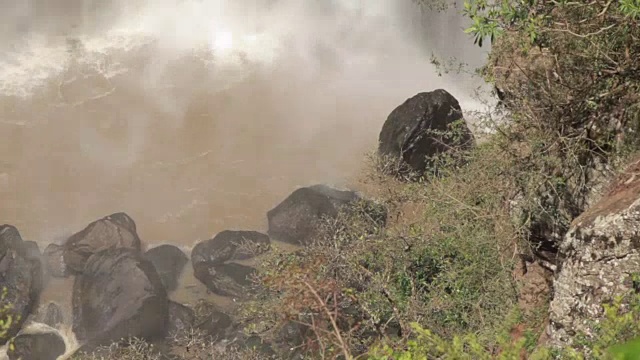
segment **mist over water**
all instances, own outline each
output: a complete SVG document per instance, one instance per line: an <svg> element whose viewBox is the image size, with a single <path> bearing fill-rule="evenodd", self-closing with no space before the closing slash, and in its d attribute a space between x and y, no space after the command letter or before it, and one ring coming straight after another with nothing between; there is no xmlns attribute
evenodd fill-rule
<svg viewBox="0 0 640 360"><path fill-rule="evenodd" d="M123 210L136 220L141 238L148 244L171 243L188 247L227 228L265 230L266 212L297 187L317 183L349 184L362 166L364 153L374 149L380 128L391 110L417 92L445 88L458 98L465 110L476 105L470 98L477 81L453 75L438 77L430 59L431 52L443 57L456 56L474 66L482 64L483 55L462 31L465 24L454 8L446 13L424 13L411 1L378 0L360 1L334 0L227 1L165 0L126 1L54 0L16 0L3 7L0 58L0 153L0 221L16 225L25 239L36 240L42 245L61 240L97 218Z"/></svg>
<svg viewBox="0 0 640 360"><path fill-rule="evenodd" d="M124 210L136 221L141 239L150 246L168 242L189 250L193 244L226 229L266 230L266 212L298 187L319 183L356 186L355 179L361 170L365 153L376 148L379 131L389 112L417 92L444 88L459 99L464 110L472 110L482 105L472 98L478 79L448 73L440 78L430 60L432 54L445 59L453 56L475 68L483 63L485 49L478 49L462 31L466 24L453 5L447 12L424 12L410 0L208 0L5 0L0 19L0 222L16 225L25 239L38 241L42 250L50 242L61 242L96 219ZM68 307L72 281L54 278L41 297L42 304L51 299ZM183 277L183 290L172 295L174 300L185 301L207 295L187 268ZM65 331L65 340L73 343L72 333Z"/></svg>

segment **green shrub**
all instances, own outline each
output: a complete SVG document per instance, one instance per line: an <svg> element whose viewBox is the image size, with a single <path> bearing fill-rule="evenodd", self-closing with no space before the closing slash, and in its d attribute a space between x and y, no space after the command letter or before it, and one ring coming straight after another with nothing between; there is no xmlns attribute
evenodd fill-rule
<svg viewBox="0 0 640 360"><path fill-rule="evenodd" d="M0 339L7 338L10 330L15 321L18 321L19 317L20 316L13 313L13 305L7 301L7 288L2 288L2 291L0 293ZM14 345L9 341L9 346L10 348Z"/></svg>

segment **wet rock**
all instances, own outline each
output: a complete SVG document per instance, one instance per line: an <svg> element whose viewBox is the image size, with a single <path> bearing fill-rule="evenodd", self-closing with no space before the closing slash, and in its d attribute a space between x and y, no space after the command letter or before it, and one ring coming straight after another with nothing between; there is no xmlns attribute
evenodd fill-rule
<svg viewBox="0 0 640 360"><path fill-rule="evenodd" d="M7 331L4 335L0 335L0 345L4 344L19 332L27 318L37 306L40 293L43 287L42 267L39 258L33 258L32 247L23 241L17 229L10 225L0 225L0 295L2 304L10 304L10 308L6 312L3 317L11 317L11 322Z"/></svg>
<svg viewBox="0 0 640 360"><path fill-rule="evenodd" d="M581 334L589 338L593 336L595 323L604 316L602 304L612 301L615 297L632 292L636 283L634 276L640 272L640 176L640 159L625 170L612 184L607 192L595 204L573 221L570 229L560 244L559 250L563 260L559 267L554 284L554 296L550 306L550 324L547 332L552 343L559 345L572 344L575 334Z"/></svg>
<svg viewBox="0 0 640 360"><path fill-rule="evenodd" d="M70 237L64 245L64 260L68 268L77 273L81 273L88 258L92 255L103 250L121 248L134 250L139 252L141 247L141 241L137 234L135 222L126 213L116 213L90 223L86 228Z"/></svg>
<svg viewBox="0 0 640 360"><path fill-rule="evenodd" d="M44 324L56 329L59 325L64 323L64 316L62 310L58 304L54 302L50 302L46 305L41 307L34 317L34 321Z"/></svg>
<svg viewBox="0 0 640 360"><path fill-rule="evenodd" d="M207 287L209 291L219 295L232 297L238 299L242 299L246 297L249 287L252 283L251 278L256 271L253 267L243 265L231 262L218 265L212 265L209 263L202 262L193 264L194 272L194 276Z"/></svg>
<svg viewBox="0 0 640 360"><path fill-rule="evenodd" d="M201 321L197 324L196 328L201 331L213 341L217 341L225 339L231 332L233 325L232 319L228 315L221 311L217 310L213 310Z"/></svg>
<svg viewBox="0 0 640 360"><path fill-rule="evenodd" d="M246 260L270 250L270 240L267 235L254 231L235 231L227 230L219 233L212 239L197 244L192 251L191 259L195 277L204 284L212 292L224 296L229 296L242 299L246 294L247 289L251 284L251 277L255 272L254 268L233 262L233 260Z"/></svg>
<svg viewBox="0 0 640 360"><path fill-rule="evenodd" d="M432 164L434 156L455 149L468 149L474 145L474 137L464 121L458 122L463 119L462 111L458 102L451 94L441 88L434 91L420 93L408 99L390 113L380 132L378 152L384 157L401 161L401 165L420 175ZM398 171L404 172L403 168Z"/></svg>
<svg viewBox="0 0 640 360"><path fill-rule="evenodd" d="M219 265L231 260L245 260L261 254L269 250L270 246L270 240L268 235L254 231L239 231L227 230L219 233L212 239L199 243L194 248L191 255L193 264L204 263L208 263L211 265Z"/></svg>
<svg viewBox="0 0 640 360"><path fill-rule="evenodd" d="M318 225L323 218L335 218L342 207L358 203L364 203L371 216L382 225L386 220L386 211L372 202L362 199L356 192L347 190L340 190L324 185L316 185L300 188L296 190L278 205L267 213L269 227L268 234L272 239L296 245L306 245L312 242L317 234Z"/></svg>
<svg viewBox="0 0 640 360"><path fill-rule="evenodd" d="M82 351L89 351L93 347L132 337L151 341L164 339L166 333L169 317L167 293L153 265L136 251L131 249L116 249L103 250L93 255L88 259L83 273L76 278L73 288L73 330L80 341L85 343Z"/></svg>
<svg viewBox="0 0 640 360"><path fill-rule="evenodd" d="M12 339L13 346L8 350L7 354L10 360L55 360L60 356L64 354L66 350L66 346L62 337L56 331L21 334Z"/></svg>
<svg viewBox="0 0 640 360"><path fill-rule="evenodd" d="M40 259L41 257L41 253L39 247L39 245L34 241L24 241L25 252L25 256L28 258L33 259Z"/></svg>
<svg viewBox="0 0 640 360"><path fill-rule="evenodd" d="M165 287L169 292L173 291L177 288L179 279L185 266L189 260L182 250L175 246L171 245L161 245L147 251L143 256L152 263L156 269Z"/></svg>
<svg viewBox="0 0 640 360"><path fill-rule="evenodd" d="M49 244L45 249L43 255L43 262L48 274L53 277L62 278L69 276L69 272L67 269L66 263L64 261L64 247L60 245L54 244Z"/></svg>
<svg viewBox="0 0 640 360"><path fill-rule="evenodd" d="M170 301L168 309L169 313L169 323L167 333L167 335L171 336L175 336L180 334L184 334L194 327L196 319L195 311L189 307L182 304L176 302Z"/></svg>

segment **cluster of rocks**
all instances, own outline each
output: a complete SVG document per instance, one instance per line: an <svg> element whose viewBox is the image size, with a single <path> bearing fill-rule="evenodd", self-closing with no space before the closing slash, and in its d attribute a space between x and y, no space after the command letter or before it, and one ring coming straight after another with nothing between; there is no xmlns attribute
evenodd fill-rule
<svg viewBox="0 0 640 360"><path fill-rule="evenodd" d="M54 304L47 304L37 312L40 294L47 282L48 277L74 277L72 300L72 326L83 351L90 351L98 347L132 337L153 341L162 341L170 334L193 327L203 330L219 340L233 326L231 317L219 311L213 311L198 324L193 309L169 300L168 294L177 288L179 279L190 258L174 245L162 245L143 252L134 220L125 213L115 213L93 222L60 245L50 244L41 255L36 243L23 241L17 229L9 225L0 226L0 276L6 288L6 302L12 304L10 312L17 321L12 322L8 334L1 339L3 345L9 340L21 343L20 353L11 353L9 358L36 359L42 342L48 343L61 337L52 329L63 322L61 310ZM264 253L270 249L272 239L302 245L310 243L315 234L313 224L326 217L337 216L340 207L362 199L356 192L334 189L323 184L296 190L269 213L269 235L254 231L229 230L220 232L212 239L198 243L191 252L191 263L195 275L211 292L236 299L243 299L249 289L254 268L239 263ZM20 332L30 314L32 320L49 325L51 331L41 331L35 334ZM64 341L48 348L52 360L64 352ZM32 356L26 355L25 351L32 351ZM28 340L31 345L23 346Z"/></svg>
<svg viewBox="0 0 640 360"><path fill-rule="evenodd" d="M193 308L169 300L168 294L176 289L182 272L190 261L196 278L215 294L241 300L248 294L255 269L242 262L269 251L272 239L304 247L314 241L320 220L337 216L342 207L363 201L382 224L386 221L386 211L380 211L378 205L353 191L337 189L326 185L315 185L298 189L267 213L268 229L267 234L245 230L227 230L193 247L190 258L180 249L171 245L161 245L145 252L133 219L122 211L94 221L61 244L49 244L41 254L36 243L23 240L15 227L7 225L0 226L0 279L6 291L3 303L13 304L8 312L13 318L8 331L0 340L0 345L12 341L16 346L9 351L9 359L54 359L66 351L64 341L54 329L64 322L62 310L54 303L39 306L39 296L50 277L74 277L72 297L72 328L81 345L80 351L92 351L98 347L132 337L154 342L163 341L169 334L195 327L218 339L235 334L233 320L219 310L209 311L205 319L197 321ZM463 117L457 100L443 89L427 93L421 93L409 99L390 114L380 134L380 154L398 159L415 171L423 173L432 157L454 147L468 148L473 145L473 136L463 122L462 136L457 136L448 143L440 134ZM28 319L47 326L35 332L28 332L24 322Z"/></svg>

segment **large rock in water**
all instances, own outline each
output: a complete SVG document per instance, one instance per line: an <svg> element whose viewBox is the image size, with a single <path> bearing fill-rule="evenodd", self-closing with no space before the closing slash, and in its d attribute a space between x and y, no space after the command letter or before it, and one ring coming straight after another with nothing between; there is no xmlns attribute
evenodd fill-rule
<svg viewBox="0 0 640 360"><path fill-rule="evenodd" d="M554 285L554 297L550 305L550 324L547 331L553 343L560 345L572 344L574 335L582 333L588 337L593 335L594 325L603 315L603 303L611 302L615 297L634 290L634 275L640 273L640 176L640 160L630 166L612 185L611 189L597 202L575 220L560 245L559 252L563 260L560 264Z"/></svg>
<svg viewBox="0 0 640 360"><path fill-rule="evenodd" d="M69 269L78 273L82 272L88 258L92 255L98 252L109 249L120 248L131 249L139 252L142 244L137 234L135 222L126 213L116 213L90 223L86 228L70 237L64 245L64 261Z"/></svg>
<svg viewBox="0 0 640 360"><path fill-rule="evenodd" d="M431 92L422 92L410 98L391 112L383 126L379 136L379 154L392 159L398 159L412 171L421 174L432 164L431 158L439 154L454 149L467 149L474 145L474 138L466 123L462 122L457 126L453 127L454 123L464 118L458 100L445 90L439 89Z"/></svg>
<svg viewBox="0 0 640 360"><path fill-rule="evenodd" d="M0 302L2 306L9 304L10 308L0 314L0 319L11 322L5 335L0 334L0 345L4 345L8 340L19 332L27 318L37 306L39 298L43 285L42 266L39 258L35 257L29 249L29 244L23 241L17 229L10 225L0 225Z"/></svg>
<svg viewBox="0 0 640 360"><path fill-rule="evenodd" d="M267 213L268 223L268 234L272 239L296 245L307 245L312 242L317 234L318 226L323 218L336 218L342 207L361 201L366 204L366 211L382 226L386 221L386 210L370 201L364 200L354 191L340 190L324 185L312 185L314 186L300 188L296 190L278 205Z"/></svg>
<svg viewBox="0 0 640 360"><path fill-rule="evenodd" d="M182 250L175 246L165 244L148 250L143 256L153 264L157 271L165 287L169 292L173 291L177 288L180 275L181 275L185 266L189 260Z"/></svg>
<svg viewBox="0 0 640 360"><path fill-rule="evenodd" d="M134 250L128 249L109 249L92 255L87 261L84 272L76 278L73 288L73 330L80 341L85 343L82 351L88 351L97 346L132 337L153 341L164 338L168 323L168 308L169 304L166 291L153 265Z"/></svg>

